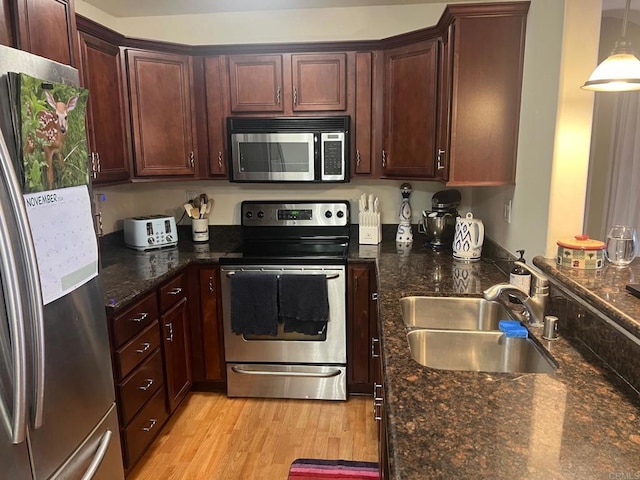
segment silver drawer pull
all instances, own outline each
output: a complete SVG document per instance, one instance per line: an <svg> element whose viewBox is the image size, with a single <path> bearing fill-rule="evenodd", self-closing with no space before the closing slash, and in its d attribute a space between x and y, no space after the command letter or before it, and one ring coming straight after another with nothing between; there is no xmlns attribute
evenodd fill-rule
<svg viewBox="0 0 640 480"><path fill-rule="evenodd" d="M379 353L376 353L376 344L380 345L379 344L379 339L377 338L371 338L371 358L379 358ZM379 346L378 349L379 351Z"/></svg>
<svg viewBox="0 0 640 480"><path fill-rule="evenodd" d="M182 288L180 287L176 287L168 292L169 295L177 295L181 293L182 292Z"/></svg>
<svg viewBox="0 0 640 480"><path fill-rule="evenodd" d="M147 318L148 317L148 313L142 312L139 317L131 318L130 320L134 322L141 322Z"/></svg>
<svg viewBox="0 0 640 480"><path fill-rule="evenodd" d="M136 352L139 354L141 354L145 352L150 348L151 344L147 342L144 342L141 349L137 349Z"/></svg>
<svg viewBox="0 0 640 480"><path fill-rule="evenodd" d="M152 418L150 419L149 420L149 425L142 428L143 431L148 432L156 425L158 419Z"/></svg>
<svg viewBox="0 0 640 480"><path fill-rule="evenodd" d="M336 368L325 372L306 372L284 371L253 370L245 369L239 366L233 366L231 369L234 373L247 375L264 376L298 377L306 377L329 378L337 376L341 374L340 370Z"/></svg>
<svg viewBox="0 0 640 480"><path fill-rule="evenodd" d="M138 387L138 389L139 389L143 391L147 391L151 386L154 382L153 379L145 379L146 383L145 384Z"/></svg>

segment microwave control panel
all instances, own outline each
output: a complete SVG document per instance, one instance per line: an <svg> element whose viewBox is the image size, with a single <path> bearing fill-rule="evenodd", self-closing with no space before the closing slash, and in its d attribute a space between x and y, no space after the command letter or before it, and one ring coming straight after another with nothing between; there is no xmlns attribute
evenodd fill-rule
<svg viewBox="0 0 640 480"><path fill-rule="evenodd" d="M346 161L345 154L345 136L343 132L337 132L333 133L321 133L321 156L322 166L321 179L338 181L345 179L345 165Z"/></svg>

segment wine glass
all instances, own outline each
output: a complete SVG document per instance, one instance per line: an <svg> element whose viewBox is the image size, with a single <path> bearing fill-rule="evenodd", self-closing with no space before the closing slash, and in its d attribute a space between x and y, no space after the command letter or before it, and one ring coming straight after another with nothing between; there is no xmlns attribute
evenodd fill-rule
<svg viewBox="0 0 640 480"><path fill-rule="evenodd" d="M625 266L631 263L638 253L638 238L636 229L628 226L615 225L610 228L607 237L605 255L608 261L614 265L619 266Z"/></svg>

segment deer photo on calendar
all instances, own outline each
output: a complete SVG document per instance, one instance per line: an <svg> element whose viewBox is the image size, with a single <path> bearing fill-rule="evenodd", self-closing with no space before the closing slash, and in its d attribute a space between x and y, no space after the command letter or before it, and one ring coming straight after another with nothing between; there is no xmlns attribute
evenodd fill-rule
<svg viewBox="0 0 640 480"><path fill-rule="evenodd" d="M21 122L20 138L22 147L24 178L24 193L30 193L88 184L89 180L88 163L88 151L85 126L86 106L88 91L74 86L47 82L22 74L19 77L19 91Z"/></svg>

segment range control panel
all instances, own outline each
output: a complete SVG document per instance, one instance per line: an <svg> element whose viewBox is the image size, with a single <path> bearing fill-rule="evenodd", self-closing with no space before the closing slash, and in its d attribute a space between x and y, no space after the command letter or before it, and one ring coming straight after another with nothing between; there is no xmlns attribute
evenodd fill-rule
<svg viewBox="0 0 640 480"><path fill-rule="evenodd" d="M309 227L338 226L345 227L350 224L349 211L349 201L290 201L265 202L259 201L244 201L241 206L241 225L247 227L269 227L302 226Z"/></svg>

